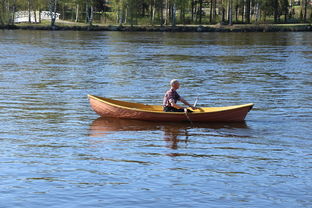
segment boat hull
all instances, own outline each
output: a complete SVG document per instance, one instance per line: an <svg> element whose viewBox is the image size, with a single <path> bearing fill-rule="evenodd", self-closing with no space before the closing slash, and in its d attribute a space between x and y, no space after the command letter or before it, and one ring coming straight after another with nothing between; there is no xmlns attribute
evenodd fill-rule
<svg viewBox="0 0 312 208"><path fill-rule="evenodd" d="M107 117L128 119L132 119L150 121L155 121L178 122L188 121L197 122L235 122L244 121L247 114L253 106L253 104L248 104L235 107L228 109L218 111L204 112L198 111L200 112L186 113L168 112L154 111L150 111L139 109L126 107L118 105L108 102L103 98L96 96L89 95L89 99L91 107L96 113L102 117ZM140 105L144 104L137 104Z"/></svg>

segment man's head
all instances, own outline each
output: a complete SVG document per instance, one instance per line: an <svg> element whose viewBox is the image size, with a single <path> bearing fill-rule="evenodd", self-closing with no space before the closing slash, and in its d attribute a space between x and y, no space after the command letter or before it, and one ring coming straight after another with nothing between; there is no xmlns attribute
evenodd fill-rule
<svg viewBox="0 0 312 208"><path fill-rule="evenodd" d="M180 85L179 81L176 79L174 79L170 81L170 84L172 88L176 90L179 89Z"/></svg>

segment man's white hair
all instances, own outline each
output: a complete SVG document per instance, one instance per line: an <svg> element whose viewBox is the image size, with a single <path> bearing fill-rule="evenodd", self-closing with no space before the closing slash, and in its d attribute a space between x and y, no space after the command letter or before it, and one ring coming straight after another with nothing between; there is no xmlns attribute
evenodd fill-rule
<svg viewBox="0 0 312 208"><path fill-rule="evenodd" d="M170 84L171 86L180 81L176 80L178 79L174 79L170 81Z"/></svg>

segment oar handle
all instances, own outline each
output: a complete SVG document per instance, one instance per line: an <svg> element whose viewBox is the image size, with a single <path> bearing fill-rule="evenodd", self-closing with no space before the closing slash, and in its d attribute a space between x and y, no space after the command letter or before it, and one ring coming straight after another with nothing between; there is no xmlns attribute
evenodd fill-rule
<svg viewBox="0 0 312 208"><path fill-rule="evenodd" d="M197 97L194 103L193 107L195 108L197 104L198 100L198 97Z"/></svg>

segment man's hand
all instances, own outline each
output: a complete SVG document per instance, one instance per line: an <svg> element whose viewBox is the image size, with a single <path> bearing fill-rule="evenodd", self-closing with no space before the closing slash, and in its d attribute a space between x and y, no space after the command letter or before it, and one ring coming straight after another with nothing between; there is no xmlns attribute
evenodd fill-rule
<svg viewBox="0 0 312 208"><path fill-rule="evenodd" d="M195 110L199 108L192 106L194 105L190 105L188 106L192 108L192 110Z"/></svg>

